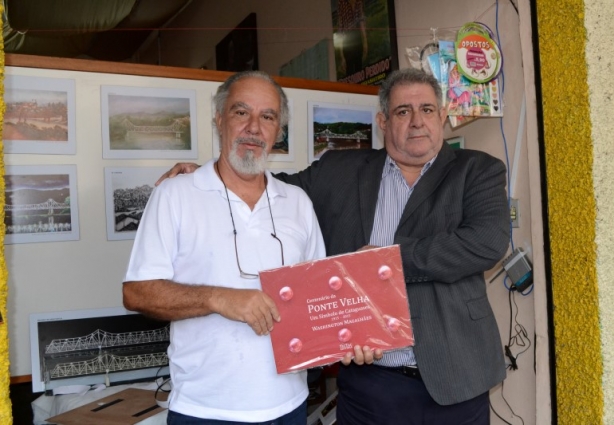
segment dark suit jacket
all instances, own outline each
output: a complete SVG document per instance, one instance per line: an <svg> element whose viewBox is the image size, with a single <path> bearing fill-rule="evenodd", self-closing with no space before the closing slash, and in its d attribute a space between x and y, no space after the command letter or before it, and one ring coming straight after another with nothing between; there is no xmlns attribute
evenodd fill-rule
<svg viewBox="0 0 614 425"><path fill-rule="evenodd" d="M432 397L440 404L447 405L465 401L485 392L504 379L505 369L501 340L492 310L488 301L483 273L496 265L509 247L509 211L505 188L506 172L503 162L483 152L467 150L453 150L445 142L438 157L416 186L406 206L395 234L394 243L400 244L415 339L415 354L425 384ZM353 252L369 243L386 152L382 149L378 151L366 150L329 151L305 170L295 175L279 175L281 179L304 189L313 202L329 255Z"/></svg>

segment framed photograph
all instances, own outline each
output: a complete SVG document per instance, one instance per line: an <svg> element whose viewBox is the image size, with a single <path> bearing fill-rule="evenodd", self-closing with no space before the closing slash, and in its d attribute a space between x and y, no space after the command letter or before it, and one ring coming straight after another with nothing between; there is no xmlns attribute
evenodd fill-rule
<svg viewBox="0 0 614 425"><path fill-rule="evenodd" d="M283 139L275 144L268 158L269 162L279 161L280 162L294 162L294 150L293 123L293 100L288 98L289 117L290 117L288 125L284 129L284 135ZM218 131L213 124L213 141L212 146L214 158L218 158L221 151L220 141ZM215 108L212 103L212 110L215 115Z"/></svg>
<svg viewBox="0 0 614 425"><path fill-rule="evenodd" d="M168 167L105 167L105 197L107 225L107 240L123 240L134 239L145 207L159 177L168 170Z"/></svg>
<svg viewBox="0 0 614 425"><path fill-rule="evenodd" d="M376 125L375 120L376 106L365 106L323 103L309 101L308 106L308 130L309 162L319 159L323 153L329 150L358 149L370 149L375 148Z"/></svg>
<svg viewBox="0 0 614 425"><path fill-rule="evenodd" d="M22 166L6 166L5 185L5 244L48 242L79 240L79 226L76 165L26 165Z"/></svg>
<svg viewBox="0 0 614 425"><path fill-rule="evenodd" d="M195 123L196 111L196 91L190 90L112 86L101 86L101 97L103 148L103 159L194 159L198 158L196 127Z"/></svg>
<svg viewBox="0 0 614 425"><path fill-rule="evenodd" d="M459 136L457 137L449 138L444 140L454 149L464 149L464 138L463 136Z"/></svg>
<svg viewBox="0 0 614 425"><path fill-rule="evenodd" d="M170 323L149 318L121 307L62 311L30 314L29 319L32 380L32 392L49 391L62 386L99 384L141 382L169 374L167 350L170 338Z"/></svg>
<svg viewBox="0 0 614 425"><path fill-rule="evenodd" d="M396 20L394 10L394 0L331 0L331 6L333 29L333 43L334 47L337 81L357 84L378 85L393 71L399 68L397 49Z"/></svg>
<svg viewBox="0 0 614 425"><path fill-rule="evenodd" d="M55 154L74 155L76 151L75 106L75 81L71 79L62 79L38 77L7 75L5 81L5 90L4 99L6 106L3 134L4 142L4 153L11 154Z"/></svg>

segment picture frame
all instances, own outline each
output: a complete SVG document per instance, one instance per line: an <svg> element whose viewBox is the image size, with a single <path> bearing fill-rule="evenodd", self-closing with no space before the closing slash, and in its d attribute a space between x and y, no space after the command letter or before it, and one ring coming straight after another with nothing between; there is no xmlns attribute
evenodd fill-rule
<svg viewBox="0 0 614 425"><path fill-rule="evenodd" d="M333 30L333 41L337 81L356 84L373 85L380 85L392 71L399 69L398 49L394 0L375 0L371 1L361 0L330 0Z"/></svg>
<svg viewBox="0 0 614 425"><path fill-rule="evenodd" d="M75 81L71 79L36 77L8 74L5 79L5 88L4 99L6 107L4 118L3 136L4 140L4 154L41 154L76 155L76 131L75 120L76 110Z"/></svg>
<svg viewBox="0 0 614 425"><path fill-rule="evenodd" d="M107 240L112 241L134 239L142 216L143 211L159 177L168 170L168 167L104 167Z"/></svg>
<svg viewBox="0 0 614 425"><path fill-rule="evenodd" d="M293 115L293 99L288 99L289 120L288 124L285 128L284 138L279 142L275 144L267 160L269 162L293 162L295 158L295 149ZM212 153L214 158L219 158L221 150L219 135L214 123L213 125L212 132ZM212 108L213 114L215 117L215 107L212 100Z"/></svg>
<svg viewBox="0 0 614 425"><path fill-rule="evenodd" d="M444 140L454 149L464 149L465 145L464 138L463 136L458 136L450 138Z"/></svg>
<svg viewBox="0 0 614 425"><path fill-rule="evenodd" d="M79 230L78 199L77 184L77 165L13 165L6 166L5 183L5 216L4 220L6 232L4 240L5 244L71 241L80 240Z"/></svg>
<svg viewBox="0 0 614 425"><path fill-rule="evenodd" d="M196 90L117 86L101 86L101 98L103 153L103 159L198 159L198 150L196 120Z"/></svg>
<svg viewBox="0 0 614 425"><path fill-rule="evenodd" d="M31 369L32 373L32 393L45 392L64 386L77 385L115 384L146 381L169 374L167 350L169 342L170 322L153 319L121 307L102 308L38 313L30 313L29 320ZM124 349L130 344L131 350Z"/></svg>
<svg viewBox="0 0 614 425"><path fill-rule="evenodd" d="M328 150L361 149L376 149L376 137L377 133L375 117L378 109L374 106L366 106L328 103L313 101L308 101L308 155L310 163L319 159L324 152Z"/></svg>

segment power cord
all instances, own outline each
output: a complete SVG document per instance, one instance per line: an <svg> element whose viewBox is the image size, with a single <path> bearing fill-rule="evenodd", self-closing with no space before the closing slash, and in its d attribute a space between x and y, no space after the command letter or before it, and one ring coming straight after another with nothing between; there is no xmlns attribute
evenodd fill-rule
<svg viewBox="0 0 614 425"><path fill-rule="evenodd" d="M524 425L524 421L522 417L516 414L515 413L503 395L504 385L502 381L502 383L501 394L502 398L510 410L511 414L515 417L519 418L522 424L523 425ZM491 402L489 400L489 404L490 408L497 417L506 424L509 425L515 425L510 422L504 419L494 408Z"/></svg>

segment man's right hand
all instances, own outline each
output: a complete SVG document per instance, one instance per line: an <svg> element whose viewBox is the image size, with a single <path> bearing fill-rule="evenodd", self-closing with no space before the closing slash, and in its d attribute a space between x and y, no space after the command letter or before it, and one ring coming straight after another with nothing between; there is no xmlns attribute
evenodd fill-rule
<svg viewBox="0 0 614 425"><path fill-rule="evenodd" d="M165 179L174 177L180 174L187 174L192 173L197 170L200 166L194 163L176 163L170 170L165 173L156 181L155 186L157 186Z"/></svg>
<svg viewBox="0 0 614 425"><path fill-rule="evenodd" d="M270 297L260 290L238 289L216 287L211 302L214 311L228 319L247 323L257 335L268 335L273 328L274 323L281 320L279 313L274 302Z"/></svg>

